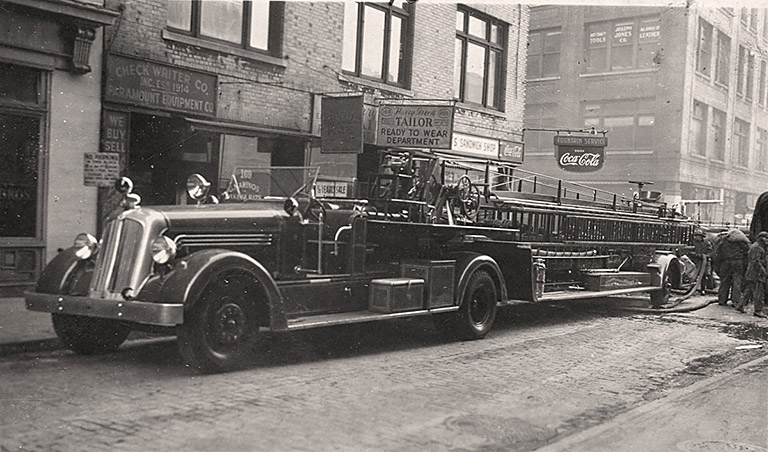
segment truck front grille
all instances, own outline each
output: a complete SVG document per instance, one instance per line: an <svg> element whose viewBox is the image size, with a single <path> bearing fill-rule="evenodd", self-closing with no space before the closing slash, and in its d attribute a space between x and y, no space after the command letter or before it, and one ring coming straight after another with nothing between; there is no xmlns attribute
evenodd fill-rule
<svg viewBox="0 0 768 452"><path fill-rule="evenodd" d="M143 281L148 265L141 260L145 253L145 231L142 223L128 218L111 221L105 228L102 245L98 255L91 287L92 296L111 298L120 295L125 288L139 289L133 285Z"/></svg>

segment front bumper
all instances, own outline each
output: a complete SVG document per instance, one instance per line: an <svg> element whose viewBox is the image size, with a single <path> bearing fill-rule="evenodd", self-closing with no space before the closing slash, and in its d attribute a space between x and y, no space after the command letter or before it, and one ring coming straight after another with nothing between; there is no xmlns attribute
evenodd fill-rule
<svg viewBox="0 0 768 452"><path fill-rule="evenodd" d="M115 300L101 299L79 296L60 295L32 292L24 292L27 309L33 311L46 312L121 320L144 324L164 326L175 326L183 323L183 304L154 303L132 300Z"/></svg>

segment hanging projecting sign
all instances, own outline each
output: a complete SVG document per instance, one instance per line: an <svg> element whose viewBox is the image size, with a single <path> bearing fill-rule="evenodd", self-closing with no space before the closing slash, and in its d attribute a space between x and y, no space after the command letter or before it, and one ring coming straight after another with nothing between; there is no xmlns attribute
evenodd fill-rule
<svg viewBox="0 0 768 452"><path fill-rule="evenodd" d="M453 115L454 110L452 105L392 105L382 104L379 109L379 113L377 133L377 145L382 146L439 149L451 149L452 143Z"/></svg>
<svg viewBox="0 0 768 452"><path fill-rule="evenodd" d="M109 55L106 67L106 76L104 100L111 102L197 114L212 117L216 116L217 76L195 71L180 67L115 55Z"/></svg>
<svg viewBox="0 0 768 452"><path fill-rule="evenodd" d="M581 136L568 136L556 135L554 138L554 143L556 147L556 158L559 166L566 171L581 172L587 172L596 171L602 168L604 161L604 149L607 145L607 137Z"/></svg>
<svg viewBox="0 0 768 452"><path fill-rule="evenodd" d="M512 141L500 140L499 155L499 159L506 162L522 164L524 160L524 145L522 142Z"/></svg>
<svg viewBox="0 0 768 452"><path fill-rule="evenodd" d="M322 98L321 125L321 153L363 153L363 109L364 105L363 96L333 97L327 96Z"/></svg>

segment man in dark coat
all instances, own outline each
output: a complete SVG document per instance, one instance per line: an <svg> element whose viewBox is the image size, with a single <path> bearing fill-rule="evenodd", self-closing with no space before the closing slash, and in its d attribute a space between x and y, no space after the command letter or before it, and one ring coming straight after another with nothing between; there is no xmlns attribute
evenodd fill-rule
<svg viewBox="0 0 768 452"><path fill-rule="evenodd" d="M747 254L749 249L750 243L746 235L738 229L732 229L719 235L713 257L713 265L720 278L720 286L718 292L718 304L726 306L730 295L733 305L736 306L741 302L741 292L742 278L745 271Z"/></svg>
<svg viewBox="0 0 768 452"><path fill-rule="evenodd" d="M734 305L741 312L745 312L745 306L749 303L750 299L754 301L754 315L758 317L764 318L768 317L762 312L766 295L766 285L768 282L768 262L766 261L768 245L768 232L759 232L755 241L750 247L748 253L748 261L747 270L745 276L746 286L746 290L740 302Z"/></svg>

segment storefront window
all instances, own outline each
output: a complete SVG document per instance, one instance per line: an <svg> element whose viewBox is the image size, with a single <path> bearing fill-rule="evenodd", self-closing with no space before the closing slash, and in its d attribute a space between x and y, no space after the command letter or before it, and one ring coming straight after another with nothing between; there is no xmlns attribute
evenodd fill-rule
<svg viewBox="0 0 768 452"><path fill-rule="evenodd" d="M8 113L0 113L0 159L3 163L0 167L0 231L0 237L35 237L37 230L37 198L40 133L40 118Z"/></svg>

